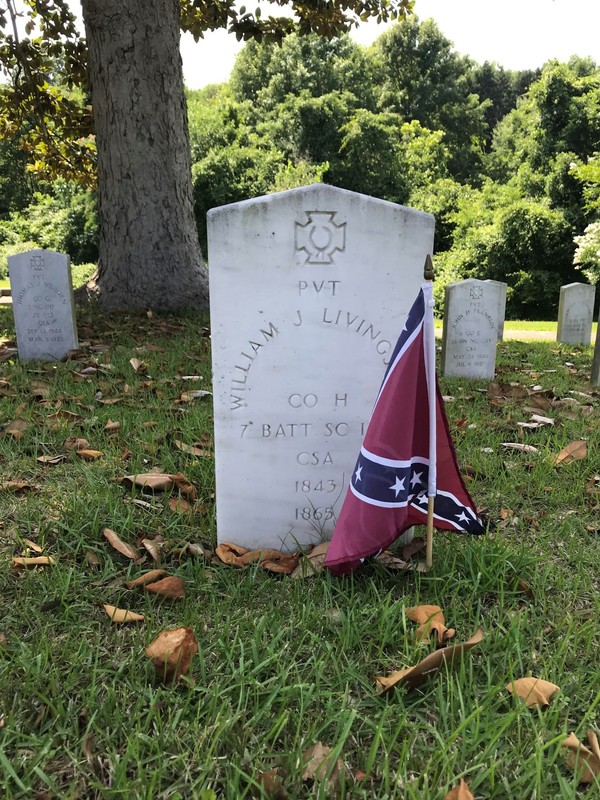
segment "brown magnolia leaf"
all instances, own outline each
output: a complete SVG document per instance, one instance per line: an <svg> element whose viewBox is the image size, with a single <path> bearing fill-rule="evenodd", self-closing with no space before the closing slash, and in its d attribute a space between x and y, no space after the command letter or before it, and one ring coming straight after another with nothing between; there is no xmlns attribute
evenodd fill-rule
<svg viewBox="0 0 600 800"><path fill-rule="evenodd" d="M66 456L63 454L55 455L51 455L43 455L36 458L39 463L54 465L58 464L66 459Z"/></svg>
<svg viewBox="0 0 600 800"><path fill-rule="evenodd" d="M244 566L266 560L278 560L287 556L279 550L273 549L258 549L256 550L252 550L240 555L240 561Z"/></svg>
<svg viewBox="0 0 600 800"><path fill-rule="evenodd" d="M169 500L169 507L173 512L178 513L185 513L190 511L194 508L188 501L181 497L170 497Z"/></svg>
<svg viewBox="0 0 600 800"><path fill-rule="evenodd" d="M484 635L483 630L479 629L470 639L463 643L452 645L435 651L427 656L415 666L394 672L388 676L375 678L376 683L381 687L381 694L385 693L396 686L404 686L410 690L420 685L441 668L444 664L453 665L455 661L459 660L463 653L481 642Z"/></svg>
<svg viewBox="0 0 600 800"><path fill-rule="evenodd" d="M121 427L121 423L117 421L113 421L109 419L104 428L104 430L109 436L115 435L118 433Z"/></svg>
<svg viewBox="0 0 600 800"><path fill-rule="evenodd" d="M179 440L174 440L174 443L177 448L183 452L198 457L213 457L213 452L208 449L194 445L189 445Z"/></svg>
<svg viewBox="0 0 600 800"><path fill-rule="evenodd" d="M474 800L474 795L470 791L468 786L462 777L459 786L455 787L449 792L445 795L444 800Z"/></svg>
<svg viewBox="0 0 600 800"><path fill-rule="evenodd" d="M145 650L146 654L153 662L157 677L169 685L182 676L187 674L190 668L192 658L198 651L198 645L191 627L179 627L161 632Z"/></svg>
<svg viewBox="0 0 600 800"><path fill-rule="evenodd" d="M124 586L129 589L140 586L142 586L162 578L167 575L167 571L163 569L156 569L143 573L134 580L126 582Z"/></svg>
<svg viewBox="0 0 600 800"><path fill-rule="evenodd" d="M95 552L90 550L86 550L85 554L85 558L88 563L92 566L100 566L101 561L99 557Z"/></svg>
<svg viewBox="0 0 600 800"><path fill-rule="evenodd" d="M600 494L600 475L594 473L588 480L586 484L585 494L588 496L595 496Z"/></svg>
<svg viewBox="0 0 600 800"><path fill-rule="evenodd" d="M419 624L417 631L417 639L425 643L429 643L429 633L434 630L437 635L437 640L438 644L442 644L455 636L455 629L448 629L445 625L445 619L443 611L439 606L433 605L421 605L419 606L405 609L407 618L410 620Z"/></svg>
<svg viewBox="0 0 600 800"><path fill-rule="evenodd" d="M195 488L187 478L180 473L175 474L155 473L146 473L142 474L132 475L117 479L121 483L128 487L135 486L145 491L155 492L158 491L168 491L175 487L189 500L195 500L196 494Z"/></svg>
<svg viewBox="0 0 600 800"><path fill-rule="evenodd" d="M216 556L224 563L230 565L238 567L244 567L245 565L240 559L240 557L249 551L245 548L233 543L223 543L218 545L215 551Z"/></svg>
<svg viewBox="0 0 600 800"><path fill-rule="evenodd" d="M276 560L267 559L260 562L260 566L266 571L278 574L292 575L298 566L300 557L299 554L289 555L284 555Z"/></svg>
<svg viewBox="0 0 600 800"><path fill-rule="evenodd" d="M28 568L40 566L53 566L57 563L51 556L38 556L34 557L12 557L12 567L19 568L23 567Z"/></svg>
<svg viewBox="0 0 600 800"><path fill-rule="evenodd" d="M103 604L104 610L114 623L126 623L142 621L144 620L144 616L134 612L116 607L108 604Z"/></svg>
<svg viewBox="0 0 600 800"><path fill-rule="evenodd" d="M0 484L0 490L10 492L17 494L27 491L31 490L35 487L28 483L29 482L13 479Z"/></svg>
<svg viewBox="0 0 600 800"><path fill-rule="evenodd" d="M78 457L85 461L92 461L96 460L100 458L105 454L101 451L90 449L78 449L74 452Z"/></svg>
<svg viewBox="0 0 600 800"><path fill-rule="evenodd" d="M532 677L528 677L515 680L505 687L512 694L517 696L525 701L527 707L532 707L539 706L543 708L549 706L552 698L554 694L561 690L559 686L544 680Z"/></svg>
<svg viewBox="0 0 600 800"><path fill-rule="evenodd" d="M143 539L141 543L149 553L154 562L158 562L160 559L161 548L165 545L165 538L159 535L151 539L147 538Z"/></svg>
<svg viewBox="0 0 600 800"><path fill-rule="evenodd" d="M123 542L115 531L105 527L102 532L104 536L109 542L111 546L123 555L132 560L136 561L140 558L140 554L137 548Z"/></svg>
<svg viewBox="0 0 600 800"><path fill-rule="evenodd" d="M37 398L46 399L49 397L49 391L50 387L48 383L44 381L32 381L29 386L29 390L32 395Z"/></svg>
<svg viewBox="0 0 600 800"><path fill-rule="evenodd" d="M40 545L36 543L31 540L27 538L23 540L23 544L30 549L37 553L42 553L43 549Z"/></svg>
<svg viewBox="0 0 600 800"><path fill-rule="evenodd" d="M324 569L324 562L326 558L330 542L326 541L319 544L303 555L298 566L290 576L294 579L300 579L312 576L320 572Z"/></svg>
<svg viewBox="0 0 600 800"><path fill-rule="evenodd" d="M332 760L333 749L322 744L322 742L318 742L302 754L302 762L304 769L302 776L303 780L313 780L322 781L326 778L330 790L335 791L339 789L342 777L347 773L347 768L342 758L338 758L334 763Z"/></svg>
<svg viewBox="0 0 600 800"><path fill-rule="evenodd" d="M426 571L426 567L425 564L417 563L414 562L410 563L396 556L390 551L384 550L373 557L373 561L393 571Z"/></svg>
<svg viewBox="0 0 600 800"><path fill-rule="evenodd" d="M98 402L104 405L114 405L118 403L122 402L123 398L98 398Z"/></svg>
<svg viewBox="0 0 600 800"><path fill-rule="evenodd" d="M76 413L64 409L60 409L52 414L47 416L46 419L52 422L57 422L61 420L72 423L80 421L84 418L82 416Z"/></svg>
<svg viewBox="0 0 600 800"><path fill-rule="evenodd" d="M204 390L194 390L192 391L186 391L181 393L179 397L175 402L178 403L190 403L196 400L205 398L212 395L212 393L208 391Z"/></svg>
<svg viewBox="0 0 600 800"><path fill-rule="evenodd" d="M176 599L183 598L185 594L185 583L182 578L174 576L169 576L155 582L145 584L145 590L171 599Z"/></svg>
<svg viewBox="0 0 600 800"><path fill-rule="evenodd" d="M567 748L566 761L571 769L581 771L579 778L580 783L593 783L596 778L600 777L600 747L596 733L592 731L588 731L587 736L589 748L580 742L572 731L567 738L562 742L562 747Z"/></svg>
<svg viewBox="0 0 600 800"><path fill-rule="evenodd" d="M5 434L10 435L17 441L23 438L23 432L29 427L27 422L24 420L19 418L14 420L4 427Z"/></svg>
<svg viewBox="0 0 600 800"><path fill-rule="evenodd" d="M86 439L82 438L74 437L70 437L65 440L64 446L66 450L83 450L89 448L89 443Z"/></svg>
<svg viewBox="0 0 600 800"><path fill-rule="evenodd" d="M285 800L288 796L282 783L281 779L282 771L282 767L276 767L267 771L259 773L257 777L257 781L261 786L265 795L273 800Z"/></svg>
<svg viewBox="0 0 600 800"><path fill-rule="evenodd" d="M146 367L145 363L141 360L137 358L131 358L129 362L132 367L137 374L143 373Z"/></svg>
<svg viewBox="0 0 600 800"><path fill-rule="evenodd" d="M561 450L554 460L555 465L571 463L576 460L584 460L587 456L587 441L583 440L575 440Z"/></svg>
<svg viewBox="0 0 600 800"><path fill-rule="evenodd" d="M521 399L528 397L528 392L526 388L520 384L516 383L510 383L490 382L487 391L488 398Z"/></svg>

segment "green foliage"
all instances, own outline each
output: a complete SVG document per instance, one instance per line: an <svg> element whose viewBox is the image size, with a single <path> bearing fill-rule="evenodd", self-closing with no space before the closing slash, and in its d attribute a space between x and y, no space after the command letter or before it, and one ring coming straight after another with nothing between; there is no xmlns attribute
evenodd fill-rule
<svg viewBox="0 0 600 800"><path fill-rule="evenodd" d="M327 162L320 164L311 164L305 160L301 160L296 163L288 162L284 165L279 166L272 183L270 187L270 191L275 192L283 191L308 185L322 182L326 173L329 169L329 163Z"/></svg>
<svg viewBox="0 0 600 800"><path fill-rule="evenodd" d="M600 279L600 222L594 222L587 226L582 235L575 237L575 243L577 247L574 258L574 263L577 268L581 270L591 284L597 284Z"/></svg>

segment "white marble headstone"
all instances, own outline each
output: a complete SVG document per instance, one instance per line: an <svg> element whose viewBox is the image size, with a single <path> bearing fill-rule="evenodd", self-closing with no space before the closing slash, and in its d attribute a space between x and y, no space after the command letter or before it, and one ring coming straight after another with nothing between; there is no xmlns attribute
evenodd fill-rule
<svg viewBox="0 0 600 800"><path fill-rule="evenodd" d="M503 341L503 335L506 309L507 291L507 283L496 281L486 278L485 283L494 284L499 287L499 298L498 321L498 333L497 337L498 341Z"/></svg>
<svg viewBox="0 0 600 800"><path fill-rule="evenodd" d="M8 262L19 359L24 361L43 360L59 360L70 350L78 347L76 323L74 313L70 261L67 255L43 249L38 249L9 257Z"/></svg>
<svg viewBox="0 0 600 800"><path fill-rule="evenodd" d="M560 294L557 333L557 342L569 344L581 344L590 345L593 319L593 313L596 290L595 286L576 282L560 287Z"/></svg>
<svg viewBox="0 0 600 800"><path fill-rule="evenodd" d="M422 281L425 257L432 252L434 220L431 215L326 185L318 184L214 209L208 213L208 229L214 396L217 527L219 541L231 541L251 548L270 547L293 549L331 537L387 362Z"/></svg>
<svg viewBox="0 0 600 800"><path fill-rule="evenodd" d="M502 285L498 282L469 279L448 285L445 290L445 299L442 344L442 374L446 376L482 379L490 379L494 377Z"/></svg>

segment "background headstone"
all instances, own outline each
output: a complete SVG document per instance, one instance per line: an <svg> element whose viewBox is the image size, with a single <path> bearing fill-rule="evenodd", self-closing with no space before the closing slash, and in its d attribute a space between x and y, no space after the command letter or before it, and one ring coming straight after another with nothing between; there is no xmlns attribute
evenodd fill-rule
<svg viewBox="0 0 600 800"><path fill-rule="evenodd" d="M560 292L557 333L557 342L569 344L581 344L590 345L593 319L593 313L596 288L590 285L576 282L561 287Z"/></svg>
<svg viewBox="0 0 600 800"><path fill-rule="evenodd" d="M395 343L422 281L425 256L433 250L433 216L331 186L319 184L213 209L208 217L214 397L217 521L218 541L230 541L249 547L295 548L330 538L349 483L372 407Z"/></svg>
<svg viewBox="0 0 600 800"><path fill-rule="evenodd" d="M598 321L592 365L591 370L591 375L590 379L592 384L596 385L600 385L600 315L599 313Z"/></svg>
<svg viewBox="0 0 600 800"><path fill-rule="evenodd" d="M70 260L67 255L43 249L38 249L9 257L8 262L19 359L24 361L41 360L59 360L70 350L78 347L77 331L73 303Z"/></svg>
<svg viewBox="0 0 600 800"><path fill-rule="evenodd" d="M475 279L469 279L448 285L445 290L445 296L442 347L442 374L446 376L483 379L494 378L500 307L501 309L501 283L494 281L489 282Z"/></svg>
<svg viewBox="0 0 600 800"><path fill-rule="evenodd" d="M498 322L498 334L497 341L503 341L503 335L505 318L507 293L507 283L496 281L489 279L487 279L483 282L497 285L499 288L499 299Z"/></svg>

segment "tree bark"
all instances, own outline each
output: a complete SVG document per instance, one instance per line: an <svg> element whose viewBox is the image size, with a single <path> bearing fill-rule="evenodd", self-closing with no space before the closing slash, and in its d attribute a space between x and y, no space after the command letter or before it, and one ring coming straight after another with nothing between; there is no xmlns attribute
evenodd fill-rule
<svg viewBox="0 0 600 800"><path fill-rule="evenodd" d="M102 306L108 309L142 309L171 310L189 307L205 309L208 304L208 274L203 264L193 209L188 124L179 43L179 0L81 0L89 53L89 72L98 157L99 228L99 262L93 290Z"/></svg>

